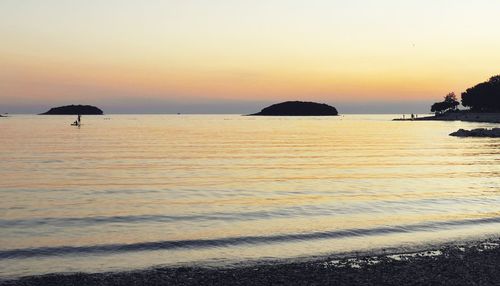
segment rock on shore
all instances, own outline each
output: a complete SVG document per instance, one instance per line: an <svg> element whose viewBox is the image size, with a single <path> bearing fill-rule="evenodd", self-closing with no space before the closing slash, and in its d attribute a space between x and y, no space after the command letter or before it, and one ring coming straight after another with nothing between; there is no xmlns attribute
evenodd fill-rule
<svg viewBox="0 0 500 286"><path fill-rule="evenodd" d="M48 111L44 113L40 114L41 115L79 115L77 114L84 115L102 115L103 111L100 109L94 106L86 105L67 105L69 106L64 106L52 108Z"/></svg>
<svg viewBox="0 0 500 286"><path fill-rule="evenodd" d="M469 130L460 129L457 131L450 134L449 133L450 136L463 137L490 137L499 138L500 136L500 128L487 129L483 128L479 128L475 129Z"/></svg>

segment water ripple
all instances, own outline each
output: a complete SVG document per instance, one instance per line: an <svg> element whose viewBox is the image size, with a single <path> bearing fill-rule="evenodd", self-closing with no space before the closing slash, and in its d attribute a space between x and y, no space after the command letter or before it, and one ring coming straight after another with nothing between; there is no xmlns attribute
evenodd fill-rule
<svg viewBox="0 0 500 286"><path fill-rule="evenodd" d="M429 222L415 224L395 226L385 226L373 228L362 228L316 232L258 236L227 237L216 239L182 240L159 241L151 242L144 242L129 244L115 244L84 246L67 246L49 247L29 248L5 250L0 250L0 260L11 259L18 259L38 257L59 256L78 254L90 255L93 254L102 254L119 253L137 251L149 251L183 249L193 249L234 246L244 244L265 244L312 240L367 236L375 236L422 231L435 231L457 226L462 226L495 223L500 223L500 217L483 218L483 219Z"/></svg>

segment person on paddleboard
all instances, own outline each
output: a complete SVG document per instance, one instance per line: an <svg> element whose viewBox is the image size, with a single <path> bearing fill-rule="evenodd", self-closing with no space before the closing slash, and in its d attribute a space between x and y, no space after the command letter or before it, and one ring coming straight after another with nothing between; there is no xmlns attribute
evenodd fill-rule
<svg viewBox="0 0 500 286"><path fill-rule="evenodd" d="M79 114L78 113L77 120L73 123L70 125L77 126L79 127L81 124L81 115Z"/></svg>

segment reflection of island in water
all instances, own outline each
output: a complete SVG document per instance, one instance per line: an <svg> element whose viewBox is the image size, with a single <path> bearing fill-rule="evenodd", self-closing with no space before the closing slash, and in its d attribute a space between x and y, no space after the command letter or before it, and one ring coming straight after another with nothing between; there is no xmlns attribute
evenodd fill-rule
<svg viewBox="0 0 500 286"><path fill-rule="evenodd" d="M94 106L86 105L67 105L69 106L64 106L52 108L48 111L44 113L39 114L42 115L79 115L77 114L84 115L103 115L103 111L100 109Z"/></svg>
<svg viewBox="0 0 500 286"><path fill-rule="evenodd" d="M317 103L313 102L291 101L287 101L269 106L263 109L259 112L254 114L249 115L256 116L337 116L338 112L336 108L326 104Z"/></svg>

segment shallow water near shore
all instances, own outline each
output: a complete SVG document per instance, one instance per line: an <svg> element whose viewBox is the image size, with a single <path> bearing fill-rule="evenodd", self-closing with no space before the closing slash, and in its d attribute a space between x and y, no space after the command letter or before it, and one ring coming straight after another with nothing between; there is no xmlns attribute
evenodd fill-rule
<svg viewBox="0 0 500 286"><path fill-rule="evenodd" d="M138 269L161 265L228 265L247 261L270 260L392 247L404 247L500 234L500 138L456 138L447 135L459 129L492 128L499 124L434 121L404 122L390 121L400 115L348 115L335 117L249 117L234 115L122 115L84 116L81 128L69 126L74 118L70 116L35 116L21 115L0 119L0 278L58 272L96 272Z"/></svg>

